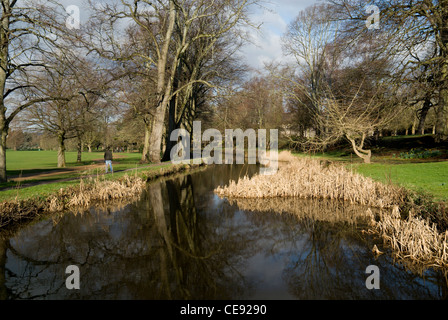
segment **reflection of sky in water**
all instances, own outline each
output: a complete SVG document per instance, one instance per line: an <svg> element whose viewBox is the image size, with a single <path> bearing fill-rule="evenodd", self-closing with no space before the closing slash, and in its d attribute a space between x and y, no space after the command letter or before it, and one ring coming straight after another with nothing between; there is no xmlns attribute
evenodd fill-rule
<svg viewBox="0 0 448 320"><path fill-rule="evenodd" d="M222 165L216 168L212 176L200 171L189 178L180 178L172 183L153 185L139 202L114 211L91 210L83 215L66 214L56 225L50 220L38 222L24 228L10 239L5 262L6 288L22 297L78 299L104 298L109 299L158 299L183 298L186 292L192 292L194 299L336 299L437 299L447 294L447 288L441 276L428 271L425 280L392 263L391 258L383 254L377 261L370 251L372 245L366 242L354 227L336 226L327 222L300 222L293 215L244 211L215 195L212 190L217 186L228 182L229 169L237 176L242 172ZM65 288L65 269L69 264L81 265L82 292L68 292ZM381 291L370 291L365 288L366 267L372 264L379 266L381 273ZM165 212L154 215L153 209L157 207ZM157 206L156 199L164 201Z"/></svg>

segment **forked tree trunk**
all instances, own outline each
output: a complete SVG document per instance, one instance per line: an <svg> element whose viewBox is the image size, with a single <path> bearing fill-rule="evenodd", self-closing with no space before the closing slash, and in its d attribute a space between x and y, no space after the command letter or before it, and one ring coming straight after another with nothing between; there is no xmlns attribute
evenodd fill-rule
<svg viewBox="0 0 448 320"><path fill-rule="evenodd" d="M364 150L364 148L365 134L363 134L361 142L359 146L356 143L355 139L349 136L347 136L348 139L351 143L354 151L357 156L363 159L364 163L369 164L371 163L371 157L372 155L371 150Z"/></svg>
<svg viewBox="0 0 448 320"><path fill-rule="evenodd" d="M162 139L163 131L165 123L165 117L172 91L172 84L174 79L169 74L167 78L167 65L169 57L169 48L175 25L176 19L176 5L174 0L169 0L169 14L168 27L164 38L164 42L161 54L158 61L157 68L157 94L158 98L157 105L154 116L151 134L149 138L149 148L148 153L149 161L156 163L160 163L161 159ZM178 61L173 61L173 66L177 66ZM176 72L176 69L171 69L171 72Z"/></svg>

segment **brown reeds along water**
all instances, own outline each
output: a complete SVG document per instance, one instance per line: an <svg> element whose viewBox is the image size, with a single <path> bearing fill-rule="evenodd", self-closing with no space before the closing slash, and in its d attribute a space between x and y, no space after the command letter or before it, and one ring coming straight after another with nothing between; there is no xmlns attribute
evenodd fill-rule
<svg viewBox="0 0 448 320"><path fill-rule="evenodd" d="M384 254L377 257L372 253L373 239L363 232L365 208L330 200L268 199L241 199L231 202L214 194L214 189L246 174L250 176L258 172L257 166L218 165L196 172L156 181L149 184L138 201L113 208L92 208L83 212L69 212L1 233L0 238L0 298L9 299L285 299L447 299L447 282L443 273L429 269L421 276L392 261L389 255ZM65 283L68 275L64 272L70 264L80 268L80 290L67 290ZM366 267L376 264L380 271L380 290L366 289Z"/></svg>

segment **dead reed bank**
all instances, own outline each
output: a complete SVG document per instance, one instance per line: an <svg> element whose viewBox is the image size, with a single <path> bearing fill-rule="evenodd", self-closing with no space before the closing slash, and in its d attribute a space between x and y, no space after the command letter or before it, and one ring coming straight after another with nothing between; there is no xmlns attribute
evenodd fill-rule
<svg viewBox="0 0 448 320"><path fill-rule="evenodd" d="M309 220L320 221L335 223L343 222L352 225L357 225L359 221L366 222L370 220L371 214L365 207L355 204L349 204L339 201L324 199L317 201L310 199L277 197L275 198L267 198L259 199L247 198L229 199L230 204L238 206L239 209L250 212L271 212L275 214L290 214L302 220L309 219Z"/></svg>
<svg viewBox="0 0 448 320"><path fill-rule="evenodd" d="M185 172L196 168L202 166L202 165L175 165L157 170L145 171L110 180L103 176L98 176L94 178L81 179L79 184L69 187L61 189L57 192L45 198L7 201L0 203L0 229L23 221L35 219L46 214L88 208L93 205L126 201L130 202L138 200L147 182L151 181L158 178Z"/></svg>
<svg viewBox="0 0 448 320"><path fill-rule="evenodd" d="M215 193L222 197L226 197L232 202L242 205L242 209L249 209L258 208L264 211L257 203L257 199L264 198L268 199L283 198L328 199L341 200L350 204L358 204L377 209L375 215L369 208L366 215L370 220L370 228L369 232L382 238L385 246L391 249L395 257L412 264L444 268L448 268L448 232L420 215L421 209L411 203L412 196L410 191L393 185L385 185L351 171L340 165L309 158L286 157L288 162L280 166L278 172L273 175L258 175L251 178L244 177L237 182L231 181L227 186L215 188ZM291 213L298 212L298 208L285 208ZM351 214L359 216L366 216L362 213L357 214L347 211ZM280 209L270 208L275 211L282 210L282 206L278 205ZM304 212L299 210L299 217L303 216ZM400 208L406 208L406 212L400 212ZM323 218L317 215L318 220ZM346 220L347 216L341 215Z"/></svg>
<svg viewBox="0 0 448 320"><path fill-rule="evenodd" d="M403 218L397 205L391 210L380 211L379 217L371 214L371 229L369 231L381 237L385 247L390 249L395 258L412 269L417 270L421 273L428 267L442 268L447 272L448 264L448 230L440 231L438 227L435 223L430 223L428 219L424 219L418 216L412 208L406 218Z"/></svg>
<svg viewBox="0 0 448 320"><path fill-rule="evenodd" d="M271 175L257 175L251 178L245 177L236 182L232 180L229 185L224 187L218 187L215 191L220 197L237 198L264 198L289 197L312 198L316 199L323 198L337 200L343 200L353 204L357 204L382 208L392 206L404 200L406 196L405 190L385 185L350 171L339 165L325 163L315 159L294 157L288 163L279 166L278 173Z"/></svg>

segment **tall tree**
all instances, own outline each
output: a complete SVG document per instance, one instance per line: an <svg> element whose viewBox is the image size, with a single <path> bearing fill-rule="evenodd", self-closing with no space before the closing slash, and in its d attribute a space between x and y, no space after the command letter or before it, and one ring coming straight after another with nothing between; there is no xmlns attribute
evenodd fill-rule
<svg viewBox="0 0 448 320"><path fill-rule="evenodd" d="M36 79L29 74L48 67L42 62L42 57L52 55L62 36L71 32L65 26L65 9L55 1L51 0L45 2L28 0L1 0L0 35L0 182L7 181L6 168L6 141L11 123L17 115L30 106L61 98L54 96L28 95L24 93L24 89L40 86L31 80Z"/></svg>
<svg viewBox="0 0 448 320"><path fill-rule="evenodd" d="M121 0L121 6L107 5L101 9L92 21L91 33L93 41L96 45L93 50L116 61L141 61L141 66L150 69L155 91L148 94L147 107L150 121L146 121L147 148L144 149L143 160L154 162L161 162L162 139L166 122L166 115L169 111L169 106L173 98L182 91L191 89L191 83L201 83L209 85L207 81L194 76L180 86L180 78L183 74L182 60L189 55L191 47L198 41L207 40L207 44L201 54L206 55L210 54L216 42L224 35L230 32L236 32L238 26L248 21L247 16L247 9L254 0L223 0L215 1L197 0L193 1L189 0L177 1L172 0L158 1L139 0L133 1ZM114 36L116 32L118 23L121 18L131 19L139 29L140 34L144 36L140 40L148 50L141 50L142 45L124 50L125 46ZM214 28L207 28L205 22L211 23Z"/></svg>

